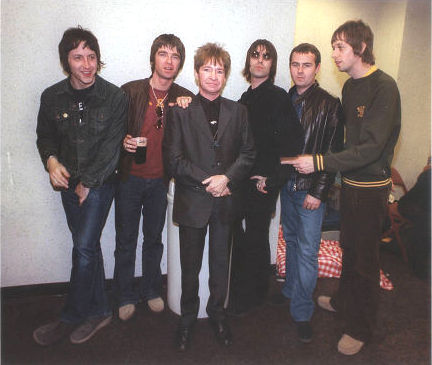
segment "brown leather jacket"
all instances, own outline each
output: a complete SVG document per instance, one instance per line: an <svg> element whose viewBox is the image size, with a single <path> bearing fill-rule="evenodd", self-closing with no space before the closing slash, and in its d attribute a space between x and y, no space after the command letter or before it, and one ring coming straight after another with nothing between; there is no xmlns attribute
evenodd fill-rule
<svg viewBox="0 0 432 365"><path fill-rule="evenodd" d="M129 104L128 110L127 133L133 136L137 136L138 135L144 121L146 110L148 105L149 93L149 78L137 80L126 83L121 87L125 92L128 98ZM168 92L168 96L164 104L165 108L168 108L170 103L175 103L178 96L193 96L193 93L173 82ZM120 179L124 181L128 177L133 159L133 155L122 149L119 166L119 173ZM163 124L165 125L167 112L165 112Z"/></svg>
<svg viewBox="0 0 432 365"><path fill-rule="evenodd" d="M297 98L293 104L295 109L301 107L302 110L300 123L303 127L305 139L302 154L324 154L329 151L337 152L343 149L343 117L341 104L338 98L331 95L319 86L317 82ZM323 171L307 175L300 174L296 172L294 175L296 190L301 191L308 191L308 194L322 201L326 201L328 192L334 182L335 174ZM289 94L291 99L296 90L295 86L290 89Z"/></svg>

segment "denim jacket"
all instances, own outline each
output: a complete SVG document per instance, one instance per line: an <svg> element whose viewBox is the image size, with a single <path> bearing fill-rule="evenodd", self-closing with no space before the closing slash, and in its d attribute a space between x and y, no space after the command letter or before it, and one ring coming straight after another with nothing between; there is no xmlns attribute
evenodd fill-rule
<svg viewBox="0 0 432 365"><path fill-rule="evenodd" d="M121 89L96 75L96 80L93 88L88 95L84 110L80 111L71 91L68 78L48 88L42 93L36 131L37 135L37 145L44 167L47 168L47 159L53 155L63 164L70 174L72 179L76 179L82 182L86 187L97 187L103 184L113 173L117 167L122 140L126 130L127 108L127 98Z"/></svg>

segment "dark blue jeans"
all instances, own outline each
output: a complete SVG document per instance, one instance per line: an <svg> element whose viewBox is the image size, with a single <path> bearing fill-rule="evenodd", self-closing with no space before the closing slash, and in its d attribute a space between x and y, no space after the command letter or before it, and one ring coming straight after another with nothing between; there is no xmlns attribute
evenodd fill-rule
<svg viewBox="0 0 432 365"><path fill-rule="evenodd" d="M314 310L314 305L312 297L318 276L318 255L321 237L321 230L325 209L325 203L321 202L319 208L315 210L308 210L303 208L303 203L307 195L307 191L294 191L294 181L290 180L281 190L281 220L284 239L286 243L286 279L282 289L282 293L285 297L290 298L290 313L294 321L310 321Z"/></svg>
<svg viewBox="0 0 432 365"><path fill-rule="evenodd" d="M147 300L161 296L162 284L162 278L160 264L163 252L163 246L161 238L162 232L165 222L167 202L167 188L162 179L147 179L130 175L127 181L119 182L116 193L115 202L116 242L114 278L114 290L119 306L130 304L136 304L140 298ZM142 249L142 275L139 292L135 291L134 284L136 252L139 226L141 213L143 218L142 223L143 240Z"/></svg>
<svg viewBox="0 0 432 365"><path fill-rule="evenodd" d="M106 183L100 187L90 189L88 196L80 207L78 197L74 191L77 183L70 182L69 189L61 193L62 201L73 242L72 265L69 292L61 316L62 321L72 323L79 323L87 319L110 315L111 311L105 289L105 281L104 266L100 242L100 237L110 209L114 194L114 184Z"/></svg>

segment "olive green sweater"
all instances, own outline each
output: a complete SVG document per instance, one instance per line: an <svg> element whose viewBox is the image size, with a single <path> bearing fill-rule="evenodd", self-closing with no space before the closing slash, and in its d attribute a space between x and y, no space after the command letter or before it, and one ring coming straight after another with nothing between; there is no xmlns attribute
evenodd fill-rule
<svg viewBox="0 0 432 365"><path fill-rule="evenodd" d="M359 187L375 187L384 186L390 183L391 171L391 165L395 145L398 139L401 125L401 105L399 92L395 81L381 70L373 68L369 74L359 79L348 79L344 85L342 92L342 103L344 115L346 136L344 150L337 153L330 153L323 155L314 155L315 171L325 170L331 172L341 171L343 180L345 183Z"/></svg>

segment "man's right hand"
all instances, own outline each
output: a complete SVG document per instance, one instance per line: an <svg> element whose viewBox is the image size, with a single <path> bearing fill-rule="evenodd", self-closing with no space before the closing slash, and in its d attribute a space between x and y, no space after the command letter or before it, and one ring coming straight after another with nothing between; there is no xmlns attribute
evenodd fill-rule
<svg viewBox="0 0 432 365"><path fill-rule="evenodd" d="M70 175L65 166L58 161L56 157L52 156L47 160L47 168L49 173L51 185L56 189L63 188L68 189L68 183Z"/></svg>
<svg viewBox="0 0 432 365"><path fill-rule="evenodd" d="M128 134L124 139L123 142L123 146L126 151L132 153L136 153L137 146L137 142L136 141L132 136Z"/></svg>
<svg viewBox="0 0 432 365"><path fill-rule="evenodd" d="M188 107L192 100L192 97L186 96L179 96L181 97L177 97L176 102L178 106L184 108L182 109L186 109Z"/></svg>

